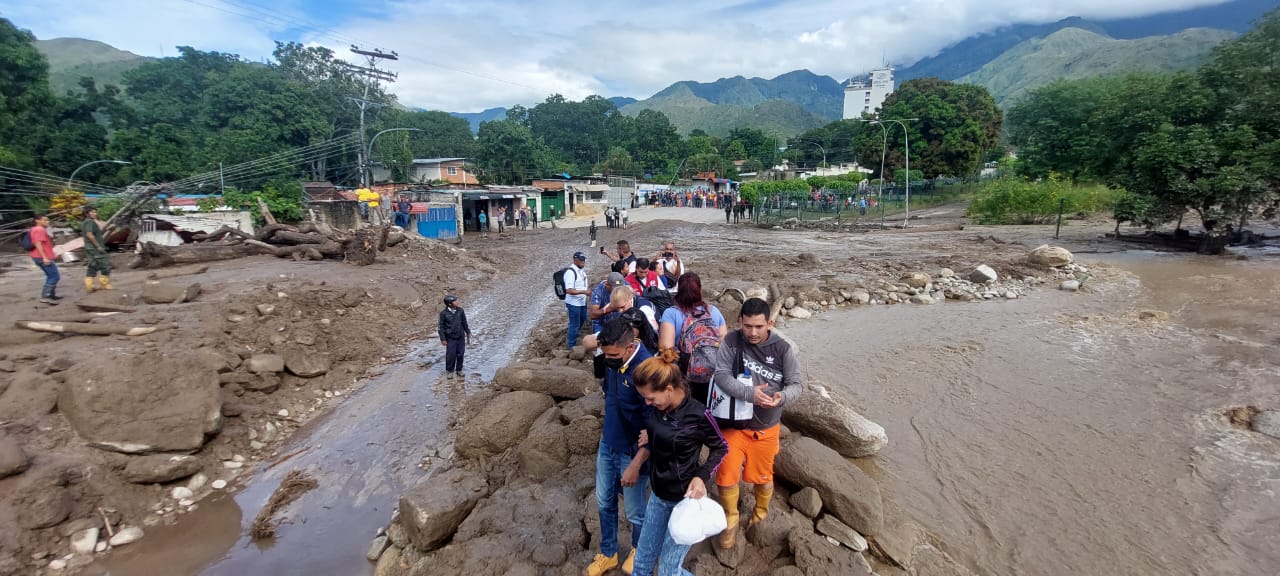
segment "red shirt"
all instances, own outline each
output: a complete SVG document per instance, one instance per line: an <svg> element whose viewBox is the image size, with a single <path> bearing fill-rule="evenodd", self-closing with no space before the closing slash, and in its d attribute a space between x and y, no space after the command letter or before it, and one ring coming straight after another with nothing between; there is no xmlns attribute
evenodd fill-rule
<svg viewBox="0 0 1280 576"><path fill-rule="evenodd" d="M29 229L31 241L35 248L29 252L29 256L36 259L44 259L55 260L54 246L45 227L35 226Z"/></svg>

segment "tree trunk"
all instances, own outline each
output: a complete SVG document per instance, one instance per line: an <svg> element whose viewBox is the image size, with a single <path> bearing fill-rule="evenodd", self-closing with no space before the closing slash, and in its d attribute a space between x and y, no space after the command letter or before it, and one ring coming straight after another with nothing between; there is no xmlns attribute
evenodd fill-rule
<svg viewBox="0 0 1280 576"><path fill-rule="evenodd" d="M367 228L356 231L355 236L342 244L344 261L357 265L367 265L372 264L376 261L379 245L384 243L386 227Z"/></svg>
<svg viewBox="0 0 1280 576"><path fill-rule="evenodd" d="M164 246L146 241L131 268L154 268L175 265L191 264L233 259L251 255L258 253L259 249L246 244L227 245L223 244L186 244L172 247Z"/></svg>
<svg viewBox="0 0 1280 576"><path fill-rule="evenodd" d="M295 232L281 230L274 233L269 242L280 244L322 244L330 240L320 234Z"/></svg>
<svg viewBox="0 0 1280 576"><path fill-rule="evenodd" d="M1221 255L1229 243L1233 232L1233 225L1220 223L1208 230L1201 239L1196 251L1200 254L1209 255Z"/></svg>

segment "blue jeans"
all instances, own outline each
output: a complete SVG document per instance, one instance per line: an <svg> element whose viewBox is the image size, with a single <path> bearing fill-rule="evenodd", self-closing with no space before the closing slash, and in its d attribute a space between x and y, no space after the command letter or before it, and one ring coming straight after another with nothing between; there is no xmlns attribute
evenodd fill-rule
<svg viewBox="0 0 1280 576"><path fill-rule="evenodd" d="M618 553L617 533L618 529L618 516L617 501L620 490L624 499L628 519L632 526L632 549L637 548L646 518L646 506L645 502L648 479L646 474L640 474L636 485L631 487L622 487L621 480L624 470L631 464L632 456L612 449L602 440L599 445L596 464L596 478L595 491L599 513L601 530L600 553L610 557Z"/></svg>
<svg viewBox="0 0 1280 576"><path fill-rule="evenodd" d="M60 280L60 275L56 263L44 264L43 259L37 258L32 258L36 265L44 272L46 279L42 289L41 298L48 298L53 296L55 292L56 286Z"/></svg>
<svg viewBox="0 0 1280 576"><path fill-rule="evenodd" d="M670 502L656 496L649 497L645 516L646 520L636 552L634 576L693 576L681 566L691 546L677 544L669 537L668 524L672 511L679 502ZM651 571L656 561L657 567L656 573Z"/></svg>
<svg viewBox="0 0 1280 576"><path fill-rule="evenodd" d="M588 322L588 310L586 306L578 306L566 304L568 312L568 326L567 343L569 348L573 348L576 344L582 326Z"/></svg>

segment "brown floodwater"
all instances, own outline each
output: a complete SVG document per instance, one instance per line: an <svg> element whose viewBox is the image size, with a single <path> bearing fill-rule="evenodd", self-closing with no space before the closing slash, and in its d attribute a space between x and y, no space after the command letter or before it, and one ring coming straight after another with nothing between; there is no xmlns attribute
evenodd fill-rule
<svg viewBox="0 0 1280 576"><path fill-rule="evenodd" d="M832 312L786 330L802 347L808 375L851 396L863 414L886 427L891 444L867 464L896 508L930 532L937 545L978 574L1183 574L1262 575L1280 572L1280 440L1231 427L1220 414L1227 407L1249 405L1280 409L1280 312L1280 260L1265 258L1244 262L1220 258L1130 252L1084 259L1101 278L1097 292L1072 294L1043 289L1019 300L981 304L875 307ZM1170 312L1168 322L1139 320L1139 308Z"/></svg>

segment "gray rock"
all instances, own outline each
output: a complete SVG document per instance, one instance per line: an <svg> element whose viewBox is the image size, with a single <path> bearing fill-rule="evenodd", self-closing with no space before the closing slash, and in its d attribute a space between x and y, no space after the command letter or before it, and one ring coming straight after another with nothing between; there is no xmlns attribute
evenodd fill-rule
<svg viewBox="0 0 1280 576"><path fill-rule="evenodd" d="M269 373L260 374L241 385L244 390L252 391L264 394L271 394L279 389L281 382L281 376L277 373Z"/></svg>
<svg viewBox="0 0 1280 576"><path fill-rule="evenodd" d="M851 528L830 515L824 515L816 522L816 529L818 533L828 536L857 552L867 551L868 545L864 537Z"/></svg>
<svg viewBox="0 0 1280 576"><path fill-rule="evenodd" d="M390 543L388 536L384 534L373 539L366 554L367 561L376 562L380 558L385 550L389 547Z"/></svg>
<svg viewBox="0 0 1280 576"><path fill-rule="evenodd" d="M873 455L887 445L888 439L883 427L867 419L848 407L847 403L833 396L825 386L816 382L809 382L809 389L796 400L784 407L782 421L790 428L813 437L845 457L864 457Z"/></svg>
<svg viewBox="0 0 1280 576"><path fill-rule="evenodd" d="M58 400L58 407L78 434L92 446L125 453L190 452L198 449L222 428L222 400L218 374L191 366L179 355L148 352L130 356L107 355L91 357L67 372L66 383ZM139 375L163 375L163 377L139 377Z"/></svg>
<svg viewBox="0 0 1280 576"><path fill-rule="evenodd" d="M300 349L293 349L286 352L283 357L284 367L290 373L303 378L314 378L328 373L331 368L331 362L327 355L321 354Z"/></svg>
<svg viewBox="0 0 1280 576"><path fill-rule="evenodd" d="M458 434L455 447L458 454L468 458L476 458L496 455L516 445L524 439L533 423L554 404L552 399L547 395L526 391L516 391L498 396L485 406L475 417L468 421Z"/></svg>
<svg viewBox="0 0 1280 576"><path fill-rule="evenodd" d="M934 299L930 296L925 294L918 294L910 297L910 302L914 304L921 304L926 305L935 303Z"/></svg>
<svg viewBox="0 0 1280 576"><path fill-rule="evenodd" d="M1280 411L1266 410L1255 414L1251 421L1251 429L1256 432L1280 439Z"/></svg>
<svg viewBox="0 0 1280 576"><path fill-rule="evenodd" d="M834 546L821 536L809 531L801 530L793 530L789 537L789 547L794 555L795 564L806 576L827 575L856 576L871 576L870 567L860 553L838 545Z"/></svg>
<svg viewBox="0 0 1280 576"><path fill-rule="evenodd" d="M268 316L274 313L276 309L274 305L270 304L262 303L264 304L257 304L255 307L259 315L264 316Z"/></svg>
<svg viewBox="0 0 1280 576"><path fill-rule="evenodd" d="M1073 257L1072 253L1064 248L1045 244L1033 249L1028 256L1028 261L1032 264L1047 267L1062 267L1073 263Z"/></svg>
<svg viewBox="0 0 1280 576"><path fill-rule="evenodd" d="M860 305L865 305L870 303L871 299L871 295L865 290L856 290L851 294L850 301Z"/></svg>
<svg viewBox="0 0 1280 576"><path fill-rule="evenodd" d="M194 301L201 292L201 287L199 283L187 285L174 284L158 281L146 281L143 286L141 299L148 304L173 304Z"/></svg>
<svg viewBox="0 0 1280 576"><path fill-rule="evenodd" d="M19 444L13 439L7 436L0 436L0 479L5 478L19 474L25 471L29 468L30 462L29 458Z"/></svg>
<svg viewBox="0 0 1280 576"><path fill-rule="evenodd" d="M880 491L876 482L855 466L846 461L840 454L811 438L793 436L783 447L777 458L775 471L777 476L794 485L813 487L820 493L825 510L862 534L874 536L879 532L883 522L883 507Z"/></svg>
<svg viewBox="0 0 1280 576"><path fill-rule="evenodd" d="M595 418L576 418L566 425L561 424L562 411L554 406L542 414L526 433L516 452L520 470L531 478L544 481L567 467L571 457L595 455L602 428L602 421Z"/></svg>
<svg viewBox="0 0 1280 576"><path fill-rule="evenodd" d="M951 278L955 277L955 273L952 269L943 267L939 272L938 275L941 278Z"/></svg>
<svg viewBox="0 0 1280 576"><path fill-rule="evenodd" d="M808 308L798 306L789 310L788 311L788 315L793 318L800 319L807 319L812 317L812 313Z"/></svg>
<svg viewBox="0 0 1280 576"><path fill-rule="evenodd" d="M95 527L83 529L77 532L70 537L70 548L73 553L78 554L85 555L93 553L98 541L99 528Z"/></svg>
<svg viewBox="0 0 1280 576"><path fill-rule="evenodd" d="M586 355L586 351L584 346L580 345L575 345L569 352L568 358L575 361L582 360Z"/></svg>
<svg viewBox="0 0 1280 576"><path fill-rule="evenodd" d="M912 272L900 278L900 282L912 288L923 288L932 283L932 279L928 274L921 272Z"/></svg>
<svg viewBox="0 0 1280 576"><path fill-rule="evenodd" d="M809 518L815 518L820 514L822 507L822 502L820 494L813 487L805 487L791 496L789 502L792 507Z"/></svg>
<svg viewBox="0 0 1280 576"><path fill-rule="evenodd" d="M783 307L789 310L796 306L796 299L789 296L784 300Z"/></svg>
<svg viewBox="0 0 1280 576"><path fill-rule="evenodd" d="M541 393L557 398L568 399L580 398L592 390L599 388L598 382L591 373L575 367L518 363L513 363L497 371L492 382L498 387Z"/></svg>
<svg viewBox="0 0 1280 576"><path fill-rule="evenodd" d="M1061 291L1062 290L1071 292L1075 292L1079 290L1080 286L1080 282L1076 280L1066 280L1061 283L1059 287Z"/></svg>
<svg viewBox="0 0 1280 576"><path fill-rule="evenodd" d="M248 371L255 374L270 373L276 373L284 371L285 367L285 361L283 356L276 354L255 354L248 359L246 363Z"/></svg>
<svg viewBox="0 0 1280 576"><path fill-rule="evenodd" d="M434 550L445 544L488 491L488 485L484 478L467 470L455 468L438 475L426 478L401 496L399 508L400 521L411 543L421 551L426 552Z"/></svg>
<svg viewBox="0 0 1280 576"><path fill-rule="evenodd" d="M598 389L582 397L571 401L567 401L560 403L561 412L564 418L570 421L586 416L591 416L597 418L602 417L604 408L604 400L601 392Z"/></svg>
<svg viewBox="0 0 1280 576"><path fill-rule="evenodd" d="M976 267L966 278L971 282L981 284L998 281L998 275L992 268L984 264Z"/></svg>
<svg viewBox="0 0 1280 576"><path fill-rule="evenodd" d="M375 566L374 572L374 576L404 576L407 572L400 566L400 559L402 552L401 548L392 547L384 552Z"/></svg>
<svg viewBox="0 0 1280 576"><path fill-rule="evenodd" d="M1014 299L1018 298L1018 294L1012 290L1008 290L1004 292L1003 297L1007 299Z"/></svg>
<svg viewBox="0 0 1280 576"><path fill-rule="evenodd" d="M123 546L138 541L145 535L141 528L133 526L128 526L116 531L115 535L110 538L108 542L112 547Z"/></svg>
<svg viewBox="0 0 1280 576"><path fill-rule="evenodd" d="M184 455L155 454L130 458L121 474L126 481L141 484L169 482L191 476L200 471L201 465L198 459L192 456Z"/></svg>
<svg viewBox="0 0 1280 576"><path fill-rule="evenodd" d="M39 529L55 526L67 519L71 512L73 504L73 498L65 486L60 484L42 485L34 482L18 493L17 501L21 503L17 516L18 526L29 529Z"/></svg>
<svg viewBox="0 0 1280 576"><path fill-rule="evenodd" d="M756 285L743 292L746 299L757 298L768 301L769 297L769 290L767 287Z"/></svg>

